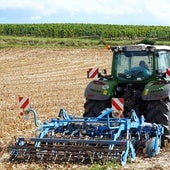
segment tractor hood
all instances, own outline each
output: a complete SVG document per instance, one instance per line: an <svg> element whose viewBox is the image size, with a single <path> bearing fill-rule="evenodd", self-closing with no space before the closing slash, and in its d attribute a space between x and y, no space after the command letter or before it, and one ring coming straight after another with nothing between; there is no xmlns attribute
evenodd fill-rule
<svg viewBox="0 0 170 170"><path fill-rule="evenodd" d="M88 84L85 90L85 98L95 100L105 100L109 99L113 92L114 85L113 81L99 80L94 80Z"/></svg>

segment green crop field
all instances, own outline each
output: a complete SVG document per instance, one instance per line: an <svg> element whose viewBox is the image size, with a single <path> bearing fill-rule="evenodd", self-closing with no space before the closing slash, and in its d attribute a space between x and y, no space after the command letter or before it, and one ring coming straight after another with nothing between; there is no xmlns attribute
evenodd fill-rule
<svg viewBox="0 0 170 170"><path fill-rule="evenodd" d="M109 44L115 45L140 43L142 42L159 44L170 45L170 26L148 26L120 25L98 24L0 24L0 48L18 46L30 47L34 46L35 47L66 47L90 47L95 46L95 47L104 45Z"/></svg>

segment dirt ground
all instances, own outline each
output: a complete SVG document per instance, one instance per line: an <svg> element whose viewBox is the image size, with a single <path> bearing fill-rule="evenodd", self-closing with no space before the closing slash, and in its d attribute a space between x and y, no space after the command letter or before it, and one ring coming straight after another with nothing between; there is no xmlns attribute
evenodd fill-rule
<svg viewBox="0 0 170 170"><path fill-rule="evenodd" d="M0 89L1 93L0 98L0 169L9 170L26 169L30 170L37 169L42 170L51 169L88 169L88 166L82 165L76 165L70 164L64 165L42 164L30 163L32 164L25 163L19 164L15 164L8 162L8 153L6 152L6 148L15 137L23 136L22 137L33 137L35 128L32 116L30 116L28 121L22 118L24 117L19 116L20 111L18 103L18 97L20 96L29 97L31 107L37 111L38 115L38 119L42 122L48 120L53 117L57 117L60 108L64 108L73 115L80 116L83 114L84 95L84 89L90 80L87 77L87 70L91 67L99 67L100 70L106 68L110 73L111 59L112 53L104 48L98 49L73 49L69 48L39 49L30 49L13 48L11 49L0 49ZM126 170L135 169L156 170L156 169L163 170L170 168L169 156L170 158L170 151L162 151L157 157L151 158L137 158L137 162L133 163L128 162L127 166L120 168Z"/></svg>

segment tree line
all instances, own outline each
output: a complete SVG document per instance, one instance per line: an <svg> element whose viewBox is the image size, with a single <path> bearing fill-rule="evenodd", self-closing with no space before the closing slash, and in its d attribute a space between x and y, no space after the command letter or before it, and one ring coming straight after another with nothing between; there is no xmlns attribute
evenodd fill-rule
<svg viewBox="0 0 170 170"><path fill-rule="evenodd" d="M77 24L58 23L54 24L0 24L0 35L21 36L41 37L60 38L94 38L99 39L103 38L108 39L137 39L148 38L160 40L166 40L166 41L170 40L170 26L155 26L133 25L122 25L100 24Z"/></svg>

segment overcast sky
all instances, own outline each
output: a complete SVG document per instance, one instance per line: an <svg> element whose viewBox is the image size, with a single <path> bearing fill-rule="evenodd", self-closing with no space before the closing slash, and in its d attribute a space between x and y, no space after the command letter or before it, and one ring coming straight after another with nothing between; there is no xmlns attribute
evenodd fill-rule
<svg viewBox="0 0 170 170"><path fill-rule="evenodd" d="M170 26L170 0L0 0L0 23L12 23L16 24L21 23L78 23L113 24L134 25L153 25Z"/></svg>

